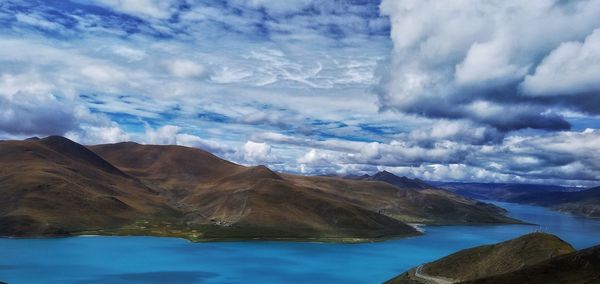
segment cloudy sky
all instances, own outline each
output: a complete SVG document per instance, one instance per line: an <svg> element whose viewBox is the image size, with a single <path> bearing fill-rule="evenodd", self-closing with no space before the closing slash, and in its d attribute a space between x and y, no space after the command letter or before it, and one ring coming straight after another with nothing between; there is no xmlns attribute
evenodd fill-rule
<svg viewBox="0 0 600 284"><path fill-rule="evenodd" d="M177 144L201 148L244 165L265 164L276 170L307 174L363 174L385 169L398 174L430 180L552 183L588 186L600 184L600 0L458 0L202 0L0 0L0 140L59 134L88 145L132 140L155 144Z"/></svg>

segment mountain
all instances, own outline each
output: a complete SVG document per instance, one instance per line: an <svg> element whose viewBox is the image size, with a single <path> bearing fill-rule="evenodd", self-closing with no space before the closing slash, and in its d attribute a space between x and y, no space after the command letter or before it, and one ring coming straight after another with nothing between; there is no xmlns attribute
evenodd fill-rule
<svg viewBox="0 0 600 284"><path fill-rule="evenodd" d="M548 260L508 273L502 274L465 282L463 283L478 284L493 284L514 283L533 284L537 283L558 284L566 283L575 284L585 284L600 283L600 246L597 246L552 258Z"/></svg>
<svg viewBox="0 0 600 284"><path fill-rule="evenodd" d="M499 183L473 183L451 182L430 182L431 184L463 196L483 200L508 201L521 195L533 194L551 192L569 192L582 190L578 188L558 186L554 185L532 184L521 184Z"/></svg>
<svg viewBox="0 0 600 284"><path fill-rule="evenodd" d="M322 195L317 191L296 186L264 166L252 167L244 167L221 159L207 152L192 148L177 146L142 145L134 143L119 143L89 147L94 151L132 176L138 178L149 186L163 193L184 215L184 219L188 225L201 228L205 231L204 237L215 238L302 238L317 237L322 238L372 238L396 235L412 235L416 234L413 228L399 221L378 213Z"/></svg>
<svg viewBox="0 0 600 284"><path fill-rule="evenodd" d="M486 245L463 250L427 264L414 268L391 280L386 283L420 283L443 282L448 283L470 281L513 272L562 256L569 255L576 251L572 246L555 236L543 233L532 233L515 239L492 245ZM497 282L500 283L524 283L516 280L516 282ZM538 283L548 283L546 282L534 282Z"/></svg>
<svg viewBox="0 0 600 284"><path fill-rule="evenodd" d="M579 188L548 185L520 184L453 183L433 183L440 187L460 195L467 197L479 199L545 206L557 210L570 213L575 215L593 218L600 218L600 187L583 190Z"/></svg>
<svg viewBox="0 0 600 284"><path fill-rule="evenodd" d="M421 180L417 179L411 179L404 176L400 177L391 173L387 171L381 171L371 176L367 175L357 176L348 176L344 178L359 180L363 180L380 181L388 183L397 186L401 188L412 189L430 189L435 188Z"/></svg>
<svg viewBox="0 0 600 284"><path fill-rule="evenodd" d="M518 221L505 216L501 208L458 196L448 192L434 189L418 190L402 188L378 181L349 180L331 177L310 177L276 173L264 166L247 167L231 163L199 149L177 146L143 145L131 142L84 147L63 137L52 136L47 138L0 142L0 235L51 235L88 234L177 236L193 240L262 238L273 239L311 239L345 241L356 241L385 237L418 235L418 231L406 223L447 224L492 223L514 223Z"/></svg>
<svg viewBox="0 0 600 284"><path fill-rule="evenodd" d="M342 178L352 180L375 181L380 181L388 183L396 186L401 188L412 189L434 189L434 187L421 180L417 179L412 179L404 176L400 177L394 174L384 170L376 173L371 176L367 174L361 175L347 175Z"/></svg>
<svg viewBox="0 0 600 284"><path fill-rule="evenodd" d="M103 228L120 227L132 219L147 215L168 214L174 211L157 192L149 188L137 180L127 175L88 149L65 138L52 136L45 139L24 141L0 141L0 235L21 235L60 234L92 228Z"/></svg>
<svg viewBox="0 0 600 284"><path fill-rule="evenodd" d="M584 216L592 218L600 218L600 187L597 187L576 192L550 192L542 194L525 194L509 199L510 202L531 204L550 207L553 209L570 213L575 215Z"/></svg>
<svg viewBox="0 0 600 284"><path fill-rule="evenodd" d="M364 210L405 222L414 223L446 224L516 222L505 216L502 209L440 191L429 191L421 192L398 188L386 183L374 181L346 180L334 177L309 177L275 173L263 166L247 168L223 160L206 152L197 149L177 146L142 145L133 143L120 143L89 147L94 151L127 173L164 192L181 208L194 223L202 224L210 221L225 224L262 224L271 228L284 228L292 224L296 227L311 224L323 228L331 228L332 216L340 223L348 218L340 218L358 210ZM320 212L320 219L308 219L312 214L303 213L306 217L300 215L307 210ZM318 207L312 208L301 208L309 205ZM290 212L284 215L279 212ZM249 234L247 227L244 233Z"/></svg>
<svg viewBox="0 0 600 284"><path fill-rule="evenodd" d="M339 178L317 177L309 177L290 175L285 175L286 179L303 187L317 189L323 193L356 205L394 218L409 223L417 223L441 225L501 223L515 223L516 221L505 216L506 211L498 207L466 198L441 190L432 189L424 190L402 189L384 182L376 181L355 181Z"/></svg>

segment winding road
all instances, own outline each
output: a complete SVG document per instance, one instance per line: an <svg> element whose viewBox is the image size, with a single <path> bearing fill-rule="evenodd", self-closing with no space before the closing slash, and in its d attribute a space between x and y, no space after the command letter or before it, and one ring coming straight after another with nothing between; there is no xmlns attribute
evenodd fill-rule
<svg viewBox="0 0 600 284"><path fill-rule="evenodd" d="M414 276L421 279L426 283L445 284L451 284L456 282L445 278L429 276L423 273L422 271L423 265L420 265L415 269Z"/></svg>

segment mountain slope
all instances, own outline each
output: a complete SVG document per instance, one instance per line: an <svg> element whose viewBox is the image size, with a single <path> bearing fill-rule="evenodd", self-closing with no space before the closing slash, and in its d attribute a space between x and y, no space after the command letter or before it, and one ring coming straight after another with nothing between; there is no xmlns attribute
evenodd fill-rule
<svg viewBox="0 0 600 284"><path fill-rule="evenodd" d="M195 149L173 146L143 146L131 143L116 144L109 152L124 166L122 171L87 148L65 138L52 136L44 139L33 139L26 141L0 141L0 235L55 235L90 233L107 234L173 235L197 239L226 238L373 238L419 234L414 228L387 216L348 204L310 195L288 184L276 174L264 167L247 168L220 159L206 152ZM243 201L243 206L237 200Z"/></svg>
<svg viewBox="0 0 600 284"><path fill-rule="evenodd" d="M131 142L91 146L89 148L128 174L137 177L150 187L155 187L171 198L178 199L186 196L195 190L199 185L211 183L245 168L244 167L221 159L207 152L198 149L180 146L166 145L143 145Z"/></svg>
<svg viewBox="0 0 600 284"><path fill-rule="evenodd" d="M463 250L440 259L411 270L388 282L389 283L427 283L426 278L436 278L451 282L467 281L512 272L553 258L557 256L569 254L575 251L572 246L555 236L542 233L532 233L515 239L492 245L487 245Z"/></svg>
<svg viewBox="0 0 600 284"><path fill-rule="evenodd" d="M248 168L233 164L201 150L177 146L142 145L134 143L119 143L89 147L94 151L127 173L138 178L158 190L163 189L182 207L193 208L197 213L199 208L212 207L231 208L235 196L246 196L241 200L263 201L277 193L272 206L282 206L278 204L298 203L298 197L292 198L299 191L303 197L312 199L311 205L317 201L325 202L330 205L343 203L365 210L388 216L406 222L418 222L438 224L487 223L512 223L517 221L506 217L502 209L463 198L441 191L418 191L401 188L377 181L348 180L332 177L310 177L273 173L265 167ZM212 211L202 213L206 220L214 219ZM277 188L281 191L289 190L289 198L280 192L274 192ZM204 200L216 200L205 204ZM195 216L195 222L199 222L199 217ZM265 211L262 205L258 211ZM256 185L258 181L262 181L261 185Z"/></svg>
<svg viewBox="0 0 600 284"><path fill-rule="evenodd" d="M372 209L397 218L404 221L413 223L440 224L481 223L487 223L506 222L510 223L515 221L501 216L506 213L503 209L490 204L483 203L469 198L465 198L445 190L439 189L424 182L418 179L412 179L405 177L400 177L386 171L381 171L371 176L367 175L357 176L345 176L344 179L366 181L375 181L387 183L403 189L413 189L403 193L405 198L410 201L403 204L377 203L367 205ZM390 196L380 196L378 197L390 198ZM380 189L377 193L386 192ZM364 192L361 198L364 199ZM372 198L365 200L374 200Z"/></svg>
<svg viewBox="0 0 600 284"><path fill-rule="evenodd" d="M596 187L591 189L575 192L550 192L542 194L529 194L523 195L509 199L508 201L518 203L532 204L550 207L556 210L567 212L577 215L595 218L600 218L600 187Z"/></svg>
<svg viewBox="0 0 600 284"><path fill-rule="evenodd" d="M340 200L335 196L327 196L315 191L294 184L263 166L245 168L232 175L205 186L199 187L194 193L181 201L189 209L194 209L191 220L201 224L207 220L224 224L232 224L235 229L243 231L245 235L258 236L266 231L275 232L281 236L307 236L314 235L316 229L321 238L328 237L342 236L347 237L358 236L375 238L390 235L412 234L415 230L408 225L386 216Z"/></svg>
<svg viewBox="0 0 600 284"><path fill-rule="evenodd" d="M404 176L400 177L389 172L385 171L381 171L371 176L367 175L359 176L352 176L347 178L357 180L380 181L385 182L396 186L401 188L410 189L430 189L435 188L421 180L417 179L411 179Z"/></svg>
<svg viewBox="0 0 600 284"><path fill-rule="evenodd" d="M400 188L383 181L359 180L353 180L328 177L304 177L294 176L290 178L309 187L317 187L333 194L341 196L350 202L393 217L406 222L413 223L436 224L516 223L517 221L505 216L506 211L498 207L471 199L462 197L444 190L436 189L432 187L428 189L419 189L397 190Z"/></svg>
<svg viewBox="0 0 600 284"><path fill-rule="evenodd" d="M84 147L61 136L23 141L0 141L0 235L81 234L122 234L178 236L196 240L241 238L355 240L420 234L406 223L449 224L482 223L513 223L517 221L504 216L504 211L497 207L458 197L446 191L404 189L380 181L355 181L338 178L309 177L275 173L263 166L245 167L226 161L199 149L175 146L142 145L134 143L122 143Z"/></svg>
<svg viewBox="0 0 600 284"><path fill-rule="evenodd" d="M53 136L40 140L18 141L0 141L0 235L63 234L90 228L121 226L132 219L147 215L160 214L172 211L160 195L133 178L128 176L86 148L65 138Z"/></svg>
<svg viewBox="0 0 600 284"><path fill-rule="evenodd" d="M558 284L562 283L583 284L600 283L600 246L593 247L553 258L512 272L470 281L464 283L477 284L491 284L514 283L533 284L537 283Z"/></svg>
<svg viewBox="0 0 600 284"><path fill-rule="evenodd" d="M264 166L252 167L245 167L228 162L202 150L178 146L141 145L134 143L120 143L116 144L92 146L90 148L129 174L138 178L170 199L184 215L184 221L193 226L200 226L205 230L204 237L211 238L305 238L309 237L330 238L371 238L400 235L413 235L418 233L412 227L381 214L312 193L294 185Z"/></svg>
<svg viewBox="0 0 600 284"><path fill-rule="evenodd" d="M548 185L520 184L454 183L435 183L437 186L466 197L489 200L544 206L558 211L567 212L575 215L593 218L600 218L600 187L591 188L586 190L576 188Z"/></svg>
<svg viewBox="0 0 600 284"><path fill-rule="evenodd" d="M551 185L535 184L520 184L498 183L472 183L450 182L432 182L433 185L463 196L477 199L501 201L509 201L522 195L544 194L550 192L567 192L578 191L578 188L567 187Z"/></svg>

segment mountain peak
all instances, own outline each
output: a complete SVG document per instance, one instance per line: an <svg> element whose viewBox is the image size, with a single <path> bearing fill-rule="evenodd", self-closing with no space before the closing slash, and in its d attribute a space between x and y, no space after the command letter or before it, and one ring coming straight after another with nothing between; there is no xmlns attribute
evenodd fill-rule
<svg viewBox="0 0 600 284"><path fill-rule="evenodd" d="M401 189L382 182L353 181L330 178L278 174L265 166L246 167L238 165L196 148L164 145L142 145L130 143L107 144L85 147L64 137L52 136L39 141L12 141L0 142L0 176L4 206L0 215L0 235L13 235L26 234L39 235L61 233L77 234L100 228L108 234L121 232L124 225L150 222L148 226L134 228L141 234L186 237L191 239L250 238L294 238L359 239L418 235L418 231L406 224L404 220L429 220L436 223L470 223L477 222L512 223L516 222L495 209L468 202L459 202L450 196L433 195L429 192L412 192L408 194L398 194ZM461 215L452 215L431 205L441 200ZM391 201L402 205L389 212L381 212ZM201 237L196 232L197 228L203 231ZM210 230L204 231L205 225L211 225ZM403 217L392 218L386 214ZM157 231L165 226L170 229Z"/></svg>
<svg viewBox="0 0 600 284"><path fill-rule="evenodd" d="M77 143L65 137L57 135L52 135L41 139L34 139L38 137L33 137L32 141L33 140L40 140L47 143L72 143L77 144Z"/></svg>
<svg viewBox="0 0 600 284"><path fill-rule="evenodd" d="M371 177L369 176L371 175L365 174L361 175L350 174L342 176L342 178L352 180L366 180ZM338 175L329 175L335 177Z"/></svg>
<svg viewBox="0 0 600 284"><path fill-rule="evenodd" d="M390 172L383 170L366 179L372 180L376 180L381 181L397 186L401 188L416 189L422 189L433 188L430 185L418 179L412 179L405 176L400 177Z"/></svg>
<svg viewBox="0 0 600 284"><path fill-rule="evenodd" d="M29 140L35 143L39 143L71 160L78 161L83 161L97 166L105 171L113 174L124 175L124 173L84 146L62 136L53 135L37 140Z"/></svg>
<svg viewBox="0 0 600 284"><path fill-rule="evenodd" d="M261 178L281 179L282 179L277 173L271 170L271 169L264 165L257 165L259 166L251 167L249 172L255 175L256 177Z"/></svg>
<svg viewBox="0 0 600 284"><path fill-rule="evenodd" d="M410 270L396 278L385 283L407 283L407 279L416 274L434 275L439 278L451 280L462 283L492 276L501 275L517 271L521 269L547 261L555 257L566 256L576 251L572 246L554 235L543 233L532 233L514 239L491 245L485 245L463 250ZM511 283L509 282L491 282L495 283ZM467 263L471 265L462 265ZM517 281L512 283L521 283Z"/></svg>
<svg viewBox="0 0 600 284"><path fill-rule="evenodd" d="M388 170L382 170L384 171L380 171L374 174L373 177L378 176L382 176L395 177L397 178L400 177L392 173L387 171Z"/></svg>

